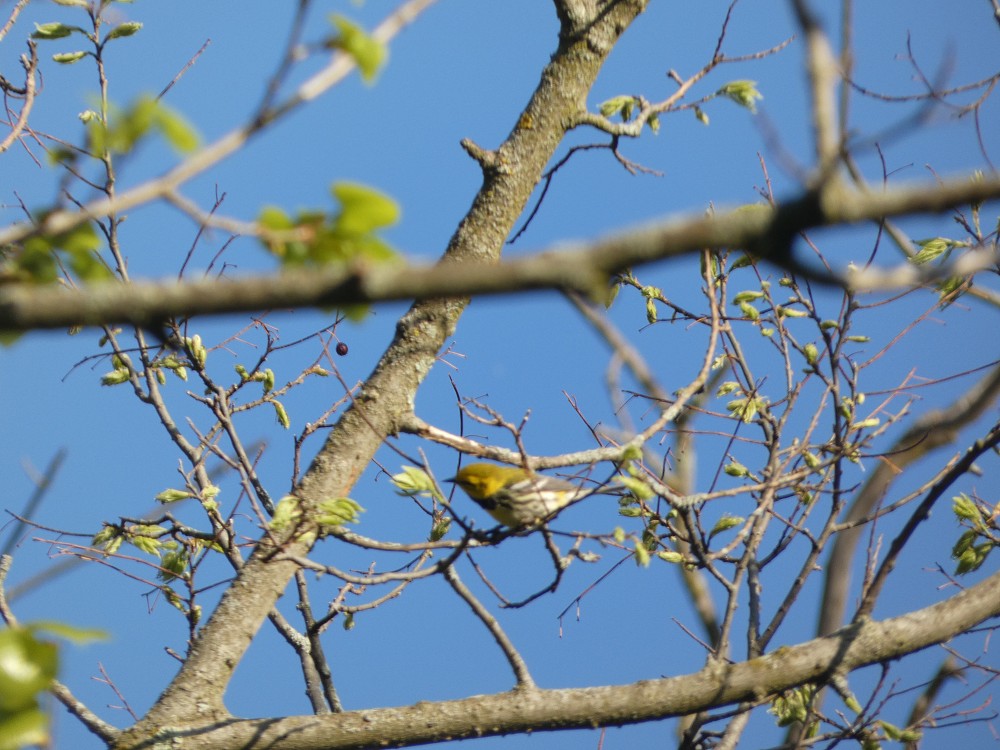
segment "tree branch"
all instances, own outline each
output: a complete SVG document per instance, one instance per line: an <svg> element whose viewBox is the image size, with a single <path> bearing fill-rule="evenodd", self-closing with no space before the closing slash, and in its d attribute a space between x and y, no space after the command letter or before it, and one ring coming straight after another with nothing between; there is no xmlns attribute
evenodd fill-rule
<svg viewBox="0 0 1000 750"><path fill-rule="evenodd" d="M308 269L240 279L121 284L110 282L90 285L78 290L17 284L0 285L0 330L19 331L117 323L156 327L168 318L295 307L333 306L407 299L449 298L537 289L572 289L588 295L604 289L609 275L629 267L713 248L742 248L811 279L861 289L910 286L974 272L997 260L992 252L970 253L948 266L908 264L889 271L869 269L840 274L805 266L790 256L790 242L798 233L815 227L840 225L924 212L943 212L967 203L1000 198L1000 176L977 181L961 178L930 185L911 185L877 193L837 187L818 193L807 193L775 208L739 209L709 217L702 216L671 220L630 230L590 243L563 244L532 256L496 265L477 251L461 264L445 263L428 266L359 266L337 269ZM452 243L465 240L468 232L460 229Z"/></svg>
<svg viewBox="0 0 1000 750"><path fill-rule="evenodd" d="M431 300L415 303L397 324L396 335L366 383L330 431L326 443L294 491L302 521L283 530L268 530L200 633L180 671L147 715L126 733L120 747L128 747L168 726L229 722L222 698L234 671L259 628L299 566L282 556L306 554L320 532L312 516L324 499L347 496L385 439L398 430L398 419L411 412L417 389L430 369L445 341L451 336L467 301ZM469 262L494 262L499 258L504 242L564 133L571 113L578 110L615 42L645 6L645 0L621 0L605 7L582 39L561 41L517 125L497 151L505 168L485 171L483 185L450 242L442 263L456 269Z"/></svg>
<svg viewBox="0 0 1000 750"><path fill-rule="evenodd" d="M291 96L273 107L262 112L250 122L235 129L199 151L165 174L110 197L96 200L76 211L60 210L49 214L40 225L29 223L15 224L0 232L0 246L20 241L39 234L56 235L66 232L87 221L105 216L119 214L173 193L181 185L243 148L249 140L260 132L319 96L346 78L357 67L354 58L345 53L338 52L332 55L330 63L303 83ZM371 34L372 38L383 44L388 42L435 0L410 0L385 19Z"/></svg>
<svg viewBox="0 0 1000 750"><path fill-rule="evenodd" d="M296 750L321 747L326 750L408 746L446 740L647 722L750 700L755 701L804 683L822 681L834 672L845 673L873 664L884 663L942 642L1000 614L1000 572L936 605L887 620L862 622L826 636L741 663L726 665L716 663L694 674L612 686L553 690L523 689L455 701L423 702L408 707L361 710L332 715L226 721L161 731L157 739L165 743L173 736L183 736L186 743L201 750L226 750L233 747ZM136 746L120 743L120 749Z"/></svg>

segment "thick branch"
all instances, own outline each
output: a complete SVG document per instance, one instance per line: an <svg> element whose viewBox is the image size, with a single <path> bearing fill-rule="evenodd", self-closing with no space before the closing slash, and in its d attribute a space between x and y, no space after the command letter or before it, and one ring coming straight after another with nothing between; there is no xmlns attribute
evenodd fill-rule
<svg viewBox="0 0 1000 750"><path fill-rule="evenodd" d="M224 596L199 635L180 672L144 719L126 733L129 738L144 738L166 726L227 721L227 714L221 700L234 670L263 621L298 567L283 555L278 560L273 553L306 554L317 536L310 512L325 499L346 496L386 437L397 432L397 420L412 411L416 390L434 362L441 347L452 334L466 301L431 300L417 303L398 322L396 336L359 393L329 434L325 445L294 491L303 513L299 528L264 538ZM443 263L458 268L466 262L495 262L512 227L556 147L564 136L567 122L580 107L616 39L645 7L645 0L621 0L610 5L579 40L561 42L516 127L497 151L498 168L484 170L484 183L448 246Z"/></svg>
<svg viewBox="0 0 1000 750"><path fill-rule="evenodd" d="M789 256L790 241L797 233L819 226L834 226L909 214L946 211L961 205L1000 197L1000 176L977 181L960 178L930 185L915 185L879 192L836 188L820 194L810 193L772 209L736 210L712 216L677 219L634 229L591 243L561 244L558 248L497 266L482 251L467 245L471 262L459 264L445 263L427 267L359 267L347 269L309 270L231 280L91 285L79 290L23 285L0 286L0 330L25 330L120 323L155 327L169 317L255 311L295 307L332 306L406 299L492 294L531 289L558 288L590 293L604 286L608 274L645 263L712 248L748 248L762 257L824 281L864 288L921 284L944 274L960 275L978 270L907 265L887 275L871 269L842 277L804 269ZM512 179L495 177L489 181L477 203L500 200L494 193ZM462 226L454 241L468 243L474 226ZM503 226L493 226L490 235L506 234Z"/></svg>
<svg viewBox="0 0 1000 750"><path fill-rule="evenodd" d="M944 641L1000 614L1000 572L983 582L933 606L884 621L866 621L826 637L778 650L767 656L731 665L714 665L692 675L644 681L628 685L555 690L531 689L436 703L423 702L407 707L354 711L335 715L290 717L282 719L235 720L160 732L164 744L173 732L183 735L185 746L207 750L228 750L234 747L271 750L348 749L409 746L438 741L516 733L629 724L678 716L748 700L755 701L804 683L822 681L834 672L849 672L871 664L884 663ZM120 744L119 749L135 746Z"/></svg>

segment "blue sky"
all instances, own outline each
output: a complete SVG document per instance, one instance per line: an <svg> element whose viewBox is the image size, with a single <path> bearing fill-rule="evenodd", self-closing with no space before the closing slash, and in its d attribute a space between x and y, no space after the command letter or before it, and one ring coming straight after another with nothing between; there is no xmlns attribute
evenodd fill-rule
<svg viewBox="0 0 1000 750"><path fill-rule="evenodd" d="M373 87L351 79L182 189L204 206L224 191L223 213L249 221L263 205L330 208L330 182L360 180L394 196L404 218L386 237L411 260L438 257L479 186L479 169L458 145L463 137L493 148L511 128L555 45L557 25L550 3L441 0L392 44L390 62ZM757 117L721 98L708 105L709 128L686 112L663 118L661 133L622 144L624 155L664 175L630 175L603 150L580 154L558 175L529 231L507 253L515 255L673 215L757 201L763 156L778 196L793 194L799 186L787 163L808 164L811 156L800 43L761 61L723 66L693 91L699 97L734 79L754 79L764 96ZM177 483L177 459L162 428L126 390L98 386L108 362L94 359L97 336L88 331L71 338L62 333L33 334L0 354L0 468L7 509L18 510L32 491L32 477L63 447L69 455L37 520L52 527L92 534L103 520L150 511L154 494ZM453 347L465 356L436 367L418 396L417 413L446 429L458 430L452 383L516 421L530 408L528 449L545 455L589 447L588 433L562 395L569 392L593 420L614 421L603 379L609 353L587 326L555 293L475 301L461 321ZM561 590L526 609L498 615L544 687L616 683L694 671L703 664L703 653L672 620L694 623L669 565L638 569L628 561L560 623L557 615L618 559L610 550L600 564L572 566ZM145 23L142 33L113 45L108 66L113 101L161 90L208 39L211 45L165 98L210 142L239 125L260 99L262 82L279 56L293 5L233 1L117 5L121 17ZM420 583L381 611L360 616L353 632L332 628L327 642L338 686L348 709L496 692L513 684L501 655L441 580ZM145 598L146 587L93 564L16 601L22 619L54 618L108 630L110 642L65 650L65 682L109 722L126 724L109 689L93 680L101 663L137 711L147 708L176 666L162 646L183 649L185 625L165 601ZM896 95L920 91L903 56L909 37L923 70L933 77L950 63L949 85L977 80L995 72L996 27L982 1L947 4L928 2L858 4L856 27L858 83ZM624 93L661 99L674 90L666 70L689 76L710 57L727 4L713 0L700 3L653 3L611 56L588 104ZM915 367L920 377L936 378L989 363L997 354L979 303L962 304L933 315L884 357L872 388L891 388ZM987 167L970 122L940 110L928 125L884 144L886 168L897 179L916 180ZM233 713L251 715L307 711L289 650L265 626L227 696ZM131 212L122 234L134 277L175 275L198 229L172 207L152 206ZM683 386L701 363L703 334L681 325L645 326L643 300L623 292L611 316L642 348L670 391ZM942 596L933 564L952 568L947 554L958 531L943 506L923 534L925 545L905 558L878 617L927 604ZM73 140L83 132L75 114L91 105L96 76L86 63L65 67L47 63L32 126ZM724 52L738 56L773 46L795 33L786 2L746 0L736 8ZM34 209L56 196L59 173L16 148L4 155L0 203L5 223L21 220L18 198ZM422 519L372 470L353 495L367 508L362 531L397 539L420 538ZM336 362L346 383L364 379L387 344L403 305L385 305L360 323L337 327L351 353ZM546 556L538 539L523 539L479 554L479 562L516 597L547 583ZM293 440L268 414L246 419L243 434L269 445L261 471L276 496L287 490ZM0 48L2 71L13 81L31 22L74 21L71 8L33 2ZM868 356L935 301L917 293L892 311L877 307L859 316L873 339ZM683 304L698 305L696 266L684 261L639 271L641 277ZM854 97L852 127L860 139L908 117L915 105L890 105ZM331 11L374 25L395 3L317 2L306 38L317 39ZM873 228L816 234L835 263L864 260L872 249ZM332 382L312 382L287 401L295 432L341 394ZM120 172L127 188L168 168L177 157L156 142L145 144ZM253 239L239 239L224 254L232 273L271 269L274 263ZM25 540L16 554L12 585L51 565L54 547ZM668 740L673 724L659 723L609 732L609 746ZM329 314L273 315L285 341L330 324ZM598 743L596 732L503 740L562 748ZM920 392L919 409L947 402L973 381L964 379ZM956 231L948 217L903 222L914 239ZM58 747L98 747L64 715L57 724ZM980 113L987 150L996 160L998 103L990 99ZM456 457L449 451L403 439L405 450L427 449L439 476L448 476ZM212 353L220 372L255 356L252 344ZM193 268L203 268L228 237L217 231L195 249ZM205 323L202 337L216 343L244 323L234 318ZM274 358L279 380L315 352L294 350ZM808 638L815 624L805 619L786 625L777 644ZM941 654L935 652L903 674L909 685L926 679ZM767 719L756 717L746 746L776 741ZM320 548L317 559L367 568L364 554L346 563L341 549ZM970 746L990 736L982 724L955 733ZM859 157L871 181L880 179L877 154L869 150ZM599 143L597 133L577 132L566 143ZM385 450L378 457L393 472L404 461ZM42 43L42 57L76 46ZM878 257L888 265L899 259L887 244ZM860 694L871 677L864 674L851 683ZM718 459L703 457L706 482ZM180 388L171 394L178 408L187 401ZM594 507L572 509L585 522ZM768 354L752 351L764 370Z"/></svg>

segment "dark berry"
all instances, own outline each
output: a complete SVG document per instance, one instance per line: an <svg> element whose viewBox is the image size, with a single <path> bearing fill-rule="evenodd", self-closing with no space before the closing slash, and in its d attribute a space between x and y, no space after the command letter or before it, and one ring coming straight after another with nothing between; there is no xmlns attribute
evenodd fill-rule
<svg viewBox="0 0 1000 750"><path fill-rule="evenodd" d="M346 356L349 350L347 345L343 342L339 342L336 347L335 352L340 356Z"/></svg>

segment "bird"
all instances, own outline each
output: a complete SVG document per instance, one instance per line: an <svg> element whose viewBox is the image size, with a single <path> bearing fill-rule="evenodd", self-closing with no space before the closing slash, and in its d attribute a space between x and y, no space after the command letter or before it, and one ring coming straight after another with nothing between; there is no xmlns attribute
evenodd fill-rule
<svg viewBox="0 0 1000 750"><path fill-rule="evenodd" d="M465 466L453 477L447 480L462 488L467 495L501 524L512 529L521 529L549 519L568 506L592 494L618 492L618 490L595 486L583 486L558 478L531 473L522 468L498 465L484 462L475 462Z"/></svg>

